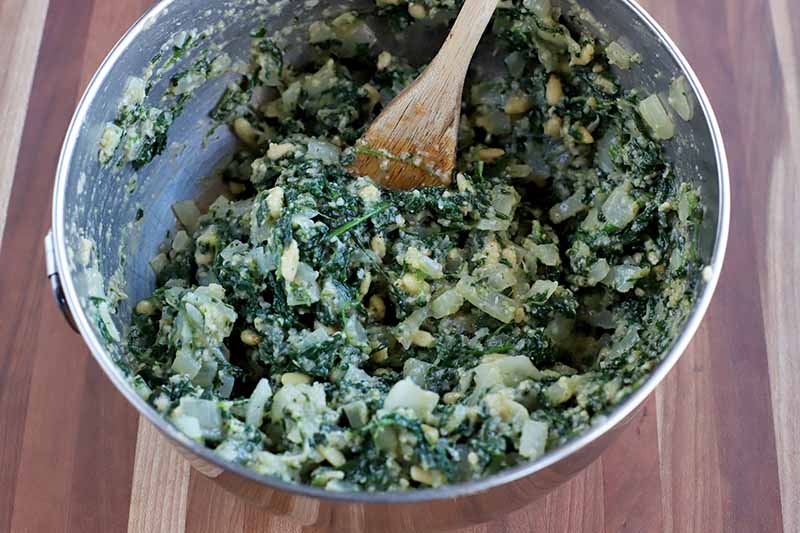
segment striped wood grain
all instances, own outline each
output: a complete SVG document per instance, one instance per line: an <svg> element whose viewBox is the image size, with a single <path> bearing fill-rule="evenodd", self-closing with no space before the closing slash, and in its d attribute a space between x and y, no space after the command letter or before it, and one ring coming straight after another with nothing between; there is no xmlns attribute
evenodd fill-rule
<svg viewBox="0 0 800 533"><path fill-rule="evenodd" d="M63 325L63 319L53 305L50 291L44 275L42 242L49 223L49 203L59 148L85 79L83 60L93 8L93 3L52 0L49 7L18 160L0 263L0 293L5 311L0 322L0 526L0 531L119 531L125 529L130 495L136 430L134 414L90 359L82 342ZM29 29L13 25L17 22L2 18L3 32L18 33Z"/></svg>
<svg viewBox="0 0 800 533"><path fill-rule="evenodd" d="M800 409L800 346L798 330L800 323L800 285L797 278L800 273L800 247L797 243L798 228L797 215L800 204L800 91L800 36L792 26L800 17L800 5L794 0L774 0L770 4L780 67L783 77L784 96L777 106L785 116L785 122L780 133L775 163L769 179L770 184L765 225L760 228L759 236L766 249L759 254L759 270L765 274L761 286L762 300L766 302L764 315L770 367L772 408L776 433L782 500L783 527L786 532L800 532Z"/></svg>
<svg viewBox="0 0 800 533"><path fill-rule="evenodd" d="M0 220L0 242L4 233L6 213L24 124L28 106L28 101L48 6L48 0L1 0L0 5L0 140ZM25 31L18 30L25 27Z"/></svg>
<svg viewBox="0 0 800 533"><path fill-rule="evenodd" d="M768 125L782 123L780 107L771 104L780 100L781 83L767 2L701 2L681 0L672 2L650 2L655 15L662 20L700 74L719 117L729 150L733 192L732 239L717 296L692 347L660 390L664 431L661 435L662 479L665 488L667 531L779 531L781 527L781 507L770 397L769 379L758 270L751 266L758 239L754 230L756 219L764 210L763 193L775 153Z"/></svg>
<svg viewBox="0 0 800 533"><path fill-rule="evenodd" d="M178 453L164 442L164 438L147 420L143 419L139 422L129 516L128 521L128 532L155 533L173 531L184 531L186 524L188 489L191 467Z"/></svg>
<svg viewBox="0 0 800 533"><path fill-rule="evenodd" d="M794 0L650 0L644 3L673 35L699 73L719 115L729 148L734 194L734 213L731 249L717 298L689 350L641 415L595 464L546 498L498 522L467 530L471 533L517 532L800 531L800 421L800 369L797 326L800 321L800 259L793 216L800 196L797 174L800 169L800 37L796 34L800 5ZM4 308L20 312L0 315L0 531L253 531L300 532L302 528L237 500L188 467L146 421L140 421L89 358L81 342L62 326L38 266L42 261L40 240L49 222L45 215L60 141L77 98L103 56L149 1L52 0L21 142L14 141L13 112L6 121L5 109L24 114L26 64L15 55L39 40L44 0L0 0L0 61L12 57L0 83L0 132L0 209L9 183L3 166L16 162L15 142L21 147L1 256L0 287Z"/></svg>

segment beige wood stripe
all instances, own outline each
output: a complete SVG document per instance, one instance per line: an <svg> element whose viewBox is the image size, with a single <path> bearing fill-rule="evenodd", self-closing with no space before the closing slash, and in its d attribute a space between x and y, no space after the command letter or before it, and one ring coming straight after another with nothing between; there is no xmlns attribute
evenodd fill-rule
<svg viewBox="0 0 800 533"><path fill-rule="evenodd" d="M0 5L0 118L0 208L0 243L3 236L6 216L28 104L34 73L48 8L48 0L1 0Z"/></svg>
<svg viewBox="0 0 800 533"><path fill-rule="evenodd" d="M190 471L190 464L175 451L153 425L142 417L139 422L128 528L130 532L152 533L169 532L183 532L185 527Z"/></svg>
<svg viewBox="0 0 800 533"><path fill-rule="evenodd" d="M798 333L800 322L800 286L797 279L800 274L800 249L797 245L797 209L800 204L800 156L797 151L800 143L800 52L793 42L793 21L789 3L797 0L772 0L770 4L780 65L782 69L785 101L784 106L788 128L783 139L783 145L775 162L770 182L769 205L767 216L767 251L762 271L766 273L766 279L761 285L766 335L768 347L772 405L778 455L784 530L788 532L800 531L800 433L800 345Z"/></svg>

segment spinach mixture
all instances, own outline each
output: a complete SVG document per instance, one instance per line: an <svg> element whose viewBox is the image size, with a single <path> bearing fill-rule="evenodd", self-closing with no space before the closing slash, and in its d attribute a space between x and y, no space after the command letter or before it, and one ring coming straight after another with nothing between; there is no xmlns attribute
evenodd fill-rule
<svg viewBox="0 0 800 533"><path fill-rule="evenodd" d="M493 75L474 69L465 88L457 172L450 187L398 192L379 188L368 178L348 174L357 140L384 106L420 73L422 67L383 49L372 24L376 19L401 34L423 25L445 27L457 13L457 0L379 0L371 13L348 13L307 28L311 59L290 66L277 40L263 31L252 34L251 62L213 108L212 117L232 128L242 145L221 174L229 190L202 213L193 201L174 206L179 225L151 263L159 289L135 306L126 342L133 383L139 393L183 433L227 459L269 476L339 491L387 491L431 487L477 479L536 458L591 427L646 379L678 333L692 306L702 266L696 254L696 232L703 213L697 189L675 175L660 142L674 136L676 119L690 120L693 110L685 79L674 80L666 98L624 90L612 72L635 67L640 58L619 42L601 42L568 26L568 18L542 0L503 1L484 43L504 66ZM108 159L120 145L137 169L164 149L172 113L144 107L147 80L139 80L128 93L127 113L103 134L100 157ZM203 56L193 70L173 78L171 89L178 96L231 67L230 58Z"/></svg>

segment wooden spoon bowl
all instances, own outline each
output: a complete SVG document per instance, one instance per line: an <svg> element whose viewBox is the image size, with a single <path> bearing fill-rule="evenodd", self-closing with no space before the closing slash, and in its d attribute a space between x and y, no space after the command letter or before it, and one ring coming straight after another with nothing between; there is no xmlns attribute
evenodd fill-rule
<svg viewBox="0 0 800 533"><path fill-rule="evenodd" d="M450 185L455 166L463 89L470 63L480 41L498 5L498 0L466 0L451 32L439 53L420 76L388 105L356 145L356 157L348 170L356 176L367 176L384 187L398 190L434 186Z"/></svg>

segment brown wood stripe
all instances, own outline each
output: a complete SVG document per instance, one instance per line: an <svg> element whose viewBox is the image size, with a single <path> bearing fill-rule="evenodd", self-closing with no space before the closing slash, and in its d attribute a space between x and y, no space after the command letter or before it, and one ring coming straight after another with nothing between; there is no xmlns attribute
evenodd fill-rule
<svg viewBox="0 0 800 533"><path fill-rule="evenodd" d="M76 430L81 424L78 408L83 390L87 359L69 331L64 331L47 337L44 341L26 345L22 340L14 347L21 355L34 356L30 381L30 400L25 406L28 415L24 418L23 437L19 451L16 481L13 485L14 491L12 531L46 531L64 527L69 522L71 489L76 474L74 459L79 438ZM26 338L34 339L40 334L37 322L60 319L57 313L46 308L49 296L45 287L35 291L37 304L45 310L41 315L31 317L21 326ZM54 365L48 360L53 357L61 359L61 365ZM42 512L42 501L48 502L47 512Z"/></svg>
<svg viewBox="0 0 800 533"><path fill-rule="evenodd" d="M195 533L213 533L223 531L234 533L244 533L244 516L246 504L226 492L220 487L196 471L192 469L189 485L189 496L187 508L186 530ZM270 531L265 526L264 531Z"/></svg>
<svg viewBox="0 0 800 533"><path fill-rule="evenodd" d="M569 482L540 501L533 504L524 511L512 515L504 522L505 531L515 532L582 533L592 533L604 530L604 519L603 462L599 459ZM502 525L491 524L487 526L490 532L497 531Z"/></svg>
<svg viewBox="0 0 800 533"><path fill-rule="evenodd" d="M656 399L654 394L647 402L639 418L633 422L615 444L602 455L603 490L604 498L603 505L605 510L604 523L605 531L638 533L662 531L663 527L661 485L658 439Z"/></svg>
<svg viewBox="0 0 800 533"><path fill-rule="evenodd" d="M270 532L281 533L312 533L304 529L295 522L289 519L271 515L264 510L250 505L245 505L243 511L243 531L246 533ZM229 497L229 495L224 496Z"/></svg>
<svg viewBox="0 0 800 533"><path fill-rule="evenodd" d="M289 519L271 515L263 509L247 504L226 492L211 481L195 471L192 471L189 486L189 496L186 525L186 531L194 533L215 533L223 531L233 533L267 532L294 533L312 533Z"/></svg>
<svg viewBox="0 0 800 533"><path fill-rule="evenodd" d="M83 59L82 88L86 86L105 57L133 23L152 5L157 2L153 0L125 0L125 2L114 2L96 1L93 8Z"/></svg>
<svg viewBox="0 0 800 533"><path fill-rule="evenodd" d="M89 360L86 367L79 413L80 420L72 468L72 484L69 491L67 531L81 532L88 531L123 531L128 524L127 505L131 500L134 454L135 456L137 413L118 394L113 386L93 360ZM85 472L97 473L96 477L84 477Z"/></svg>

